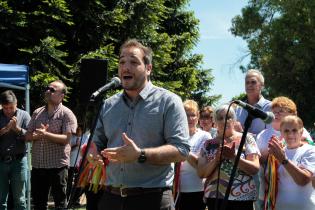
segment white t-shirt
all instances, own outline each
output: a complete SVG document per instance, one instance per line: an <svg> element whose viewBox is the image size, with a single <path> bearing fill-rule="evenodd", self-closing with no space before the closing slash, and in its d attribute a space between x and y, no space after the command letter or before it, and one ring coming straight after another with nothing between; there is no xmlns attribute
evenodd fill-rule
<svg viewBox="0 0 315 210"><path fill-rule="evenodd" d="M281 135L280 131L275 130L275 129L271 127L269 128L264 130L259 133L256 138L257 145L261 153L269 151L268 150L268 143L272 136L280 137L279 136Z"/></svg>
<svg viewBox="0 0 315 210"><path fill-rule="evenodd" d="M262 131L257 135L256 139L257 145L262 155L263 154L267 152L268 152L268 143L272 136L274 136L278 137L281 135L280 131L277 131L271 127ZM264 168L266 163L261 163L258 175L259 177L259 197L258 195L259 200L264 200L265 192L265 183Z"/></svg>
<svg viewBox="0 0 315 210"><path fill-rule="evenodd" d="M200 178L197 173L196 169L189 164L188 161L184 161L181 166L180 171L180 186L179 191L182 192L199 192L204 190L203 179ZM205 141L212 138L210 133L202 130L201 129L197 129L196 133L190 137L189 141L191 154L192 153L198 155Z"/></svg>
<svg viewBox="0 0 315 210"><path fill-rule="evenodd" d="M81 158L82 158L80 154L78 155L78 159L77 156L77 155L79 151L79 145L71 148L70 159L70 167L74 167L78 165L80 162ZM89 137L89 132L87 132L83 134L82 139L82 141L80 136L73 135L70 141L70 144L71 146L76 144L77 138L79 138L82 142L81 141L81 146L86 143ZM75 159L77 158L77 160Z"/></svg>
<svg viewBox="0 0 315 210"><path fill-rule="evenodd" d="M268 143L272 136L280 137L281 135L280 131L275 130L275 129L271 127L262 131L258 134L256 139L258 148L262 154L268 152ZM264 173L264 167L266 163L262 163L260 164L259 177L259 184L260 182L259 191L259 200L263 200L264 199L265 191L265 183L264 178L265 180ZM304 127L302 136L308 138L309 134L307 130Z"/></svg>
<svg viewBox="0 0 315 210"><path fill-rule="evenodd" d="M306 139L313 140L313 139L308 131L304 128L303 127L303 132L302 136L306 138Z"/></svg>
<svg viewBox="0 0 315 210"><path fill-rule="evenodd" d="M278 187L278 191L276 205L276 210L315 210L315 190L312 186L311 182L304 186L297 185L291 176L284 167L283 165L280 165L278 169L279 175ZM315 147L307 144L305 144L299 148L293 149L286 149L285 152L289 160L298 166L301 166L314 174L315 172Z"/></svg>

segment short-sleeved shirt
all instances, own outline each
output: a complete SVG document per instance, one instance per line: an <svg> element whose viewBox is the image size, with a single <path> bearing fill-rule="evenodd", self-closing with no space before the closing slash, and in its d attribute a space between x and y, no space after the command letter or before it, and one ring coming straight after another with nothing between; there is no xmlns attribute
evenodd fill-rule
<svg viewBox="0 0 315 210"><path fill-rule="evenodd" d="M49 116L46 106L40 107L34 111L30 122L28 126L28 132L34 132L36 128L41 128L41 124L49 125L47 131L56 134L62 134L75 133L77 125L77 121L75 116L71 110L61 104L59 104L55 111ZM69 166L70 156L70 152L71 148L69 143L65 145L55 143L46 139L39 140L33 141L32 148L32 166L35 168L60 168L65 166Z"/></svg>
<svg viewBox="0 0 315 210"><path fill-rule="evenodd" d="M203 179L200 178L197 173L196 169L186 160L187 161L182 162L182 164L180 168L180 189L179 187L180 192L198 192L203 191L204 185ZM198 156L200 151L203 146L205 141L212 138L210 133L202 130L201 129L197 129L196 133L191 136L189 140L189 142L191 146L191 153L192 153Z"/></svg>
<svg viewBox="0 0 315 210"><path fill-rule="evenodd" d="M17 119L17 126L21 128L22 128L22 132L23 133L19 134L11 130L8 132L0 136L0 154L1 156L8 155L25 154L26 152L26 146L24 138L20 135L25 134L27 126L29 122L31 117L30 116L26 111L19 109L17 109L15 115ZM11 119L12 118L7 118L4 114L2 109L0 112L0 129L4 127L8 124Z"/></svg>
<svg viewBox="0 0 315 210"><path fill-rule="evenodd" d="M129 99L125 93L119 93L111 97L104 102L96 127L94 134L92 137L99 151L107 147L109 148L123 146L124 142L122 138L122 133L125 132L135 143L139 148L153 148L168 144L176 147L182 155L188 156L189 152L189 134L187 118L181 99L173 93L164 89L154 86L150 81L140 93L138 99L133 102ZM171 164L157 165L153 165L147 162L143 163L134 162L132 163L110 163L106 168L106 172L107 176L106 185L132 187L144 187L148 188L155 187L168 187L172 185L174 174L174 169Z"/></svg>
<svg viewBox="0 0 315 210"><path fill-rule="evenodd" d="M268 144L272 137L273 136L278 137L282 136L281 135L280 131L275 130L272 126L271 128L266 129L261 132L258 134L256 139L258 147L261 153L265 153L268 152ZM259 199L262 200L264 199L265 193L265 177L264 172L265 174L265 169L267 162L261 162L260 166L259 177L260 184L259 189ZM306 129L304 127L303 130L303 135L301 136L307 136L308 133ZM285 144L285 140L283 139L282 140Z"/></svg>
<svg viewBox="0 0 315 210"><path fill-rule="evenodd" d="M281 132L276 130L272 127L269 128L262 131L257 135L256 140L258 147L262 155L263 154L268 152L268 144L272 136L279 137L280 137L281 133L279 133ZM268 161L263 162L260 159L260 167L258 175L259 177L259 184L260 182L259 189L259 198L260 200L264 200L265 192L265 186L266 188L265 179L265 170L267 162Z"/></svg>
<svg viewBox="0 0 315 210"><path fill-rule="evenodd" d="M264 130L259 133L256 138L257 144L260 151L262 153L268 152L268 144L272 136L279 137L281 136L281 132L276 130L272 127L269 128Z"/></svg>
<svg viewBox="0 0 315 210"><path fill-rule="evenodd" d="M279 178L278 181L278 191L276 205L276 209L295 210L315 210L315 190L312 186L312 183L310 182L303 186L296 184L292 177L282 164L278 169ZM291 149L285 148L285 153L288 159L292 162L299 167L305 168L313 174L315 173L315 147L307 144L305 144L297 148Z"/></svg>
<svg viewBox="0 0 315 210"><path fill-rule="evenodd" d="M263 130L268 128L271 127L271 124L265 124L261 119L257 118L254 118L252 122L250 128L248 129L248 133L249 132L256 135ZM271 110L271 101L267 100L262 95L258 102L253 106L260 109L266 112ZM241 107L238 107L236 110L236 115L237 119L241 124L243 127L248 114L247 110Z"/></svg>
<svg viewBox="0 0 315 210"><path fill-rule="evenodd" d="M255 183L252 176L247 174L241 170L237 169L234 180L228 200L246 201L251 201L256 200L257 196L257 192ZM225 159L221 164L219 186L218 198L223 199L225 194L226 188L229 182L230 177L234 162ZM218 169L216 169L207 179L205 183L205 190L204 194L205 198L216 198L216 192L218 180ZM215 157L219 147L219 145L216 139L212 139L206 141L201 151L200 156L206 157L207 161L212 161ZM240 158L246 159L246 155L252 154L256 154L260 155L260 153L254 138L250 135L247 135L244 147ZM236 142L235 147L238 151L239 142Z"/></svg>
<svg viewBox="0 0 315 210"><path fill-rule="evenodd" d="M79 145L76 145L76 144L78 140L81 141L80 144L81 146L85 144L88 141L90 133L88 132L87 132L82 135L83 136L78 136L74 135L71 137L70 144L72 148L71 147L70 162L70 167L74 167L79 165L80 162L82 157L81 156L79 149ZM75 145L77 146L72 146Z"/></svg>

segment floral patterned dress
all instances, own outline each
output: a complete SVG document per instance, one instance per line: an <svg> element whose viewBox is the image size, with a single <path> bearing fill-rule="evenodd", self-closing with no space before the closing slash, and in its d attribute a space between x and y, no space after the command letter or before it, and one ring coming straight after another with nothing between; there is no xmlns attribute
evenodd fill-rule
<svg viewBox="0 0 315 210"><path fill-rule="evenodd" d="M220 181L218 178L218 169L208 176L205 183L205 193L204 195L205 199L210 198L216 198L217 194L217 185L219 180L219 186L218 198L223 200L234 163L231 161L226 159L221 163L220 176ZM252 201L256 200L257 196L257 192L255 183L252 176L245 174L242 170L237 169L234 180L228 200L247 201ZM216 139L211 139L206 141L201 151L200 155L210 161L214 160L219 147L219 145ZM260 153L254 138L252 136L248 135L240 158L245 159L246 155L252 154L256 154L260 155ZM237 152L239 146L240 140L234 140L236 148L235 151Z"/></svg>

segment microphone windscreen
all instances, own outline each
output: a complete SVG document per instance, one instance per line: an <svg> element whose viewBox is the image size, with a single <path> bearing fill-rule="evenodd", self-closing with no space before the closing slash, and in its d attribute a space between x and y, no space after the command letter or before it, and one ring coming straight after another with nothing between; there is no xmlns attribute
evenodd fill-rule
<svg viewBox="0 0 315 210"><path fill-rule="evenodd" d="M267 124L271 123L275 118L275 115L271 112L266 112L267 116L263 121Z"/></svg>
<svg viewBox="0 0 315 210"><path fill-rule="evenodd" d="M121 85L121 81L119 77L114 77L110 80L113 82L114 82L115 86L115 88L119 87Z"/></svg>

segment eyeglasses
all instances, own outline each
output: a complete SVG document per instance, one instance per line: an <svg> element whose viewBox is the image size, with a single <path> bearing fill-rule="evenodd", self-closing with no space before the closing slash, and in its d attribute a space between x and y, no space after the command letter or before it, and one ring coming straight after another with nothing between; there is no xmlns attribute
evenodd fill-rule
<svg viewBox="0 0 315 210"><path fill-rule="evenodd" d="M200 117L200 120L209 120L213 118L212 116L206 115L203 116L202 114Z"/></svg>
<svg viewBox="0 0 315 210"><path fill-rule="evenodd" d="M47 86L45 89L45 91L49 91L48 90L52 93L56 92L56 89L52 87Z"/></svg>
<svg viewBox="0 0 315 210"><path fill-rule="evenodd" d="M284 115L292 112L289 111L291 110L281 108L279 109L273 109L272 111L276 116L276 114L280 115Z"/></svg>
<svg viewBox="0 0 315 210"><path fill-rule="evenodd" d="M49 92L54 93L57 91L55 88L47 86L44 90L45 90L45 92L49 90ZM63 89L59 92L64 93L65 93L65 89Z"/></svg>
<svg viewBox="0 0 315 210"><path fill-rule="evenodd" d="M253 84L251 85L256 85L257 83L257 81L255 80L251 80L253 81L246 81L246 85Z"/></svg>
<svg viewBox="0 0 315 210"><path fill-rule="evenodd" d="M225 116L217 116L216 119L217 122L221 122L225 121ZM227 119L227 121L231 121L232 119L232 117L228 116Z"/></svg>
<svg viewBox="0 0 315 210"><path fill-rule="evenodd" d="M297 128L292 128L294 129L285 129L281 131L285 134L287 134L291 133L295 134L299 132L301 130Z"/></svg>

